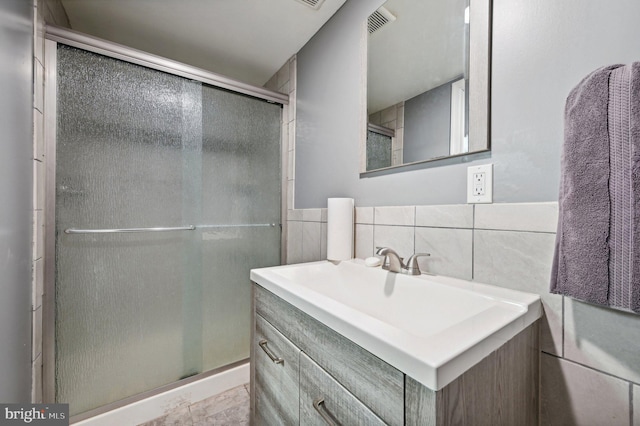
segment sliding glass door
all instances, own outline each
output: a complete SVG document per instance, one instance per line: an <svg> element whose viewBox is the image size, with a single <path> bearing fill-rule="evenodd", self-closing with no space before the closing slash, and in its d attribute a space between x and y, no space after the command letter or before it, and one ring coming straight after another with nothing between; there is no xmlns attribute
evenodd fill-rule
<svg viewBox="0 0 640 426"><path fill-rule="evenodd" d="M249 357L250 305L249 269L280 263L280 132L281 106L209 86L191 80L59 44L57 64L56 235L56 401L69 403L72 416Z"/></svg>

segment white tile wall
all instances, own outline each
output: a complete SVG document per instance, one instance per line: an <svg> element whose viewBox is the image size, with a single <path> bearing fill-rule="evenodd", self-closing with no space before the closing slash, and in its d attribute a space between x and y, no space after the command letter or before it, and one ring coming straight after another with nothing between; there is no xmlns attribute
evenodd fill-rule
<svg viewBox="0 0 640 426"><path fill-rule="evenodd" d="M555 233L558 219L558 203L552 202L547 203L518 203L496 204L479 204L475 206L475 229L482 229L542 232Z"/></svg>
<svg viewBox="0 0 640 426"><path fill-rule="evenodd" d="M287 220L292 221L302 221L303 219L303 214L304 210L300 209L295 209L291 210L292 209L288 210L288 215Z"/></svg>
<svg viewBox="0 0 640 426"><path fill-rule="evenodd" d="M355 224L374 224L374 207L355 207Z"/></svg>
<svg viewBox="0 0 640 426"><path fill-rule="evenodd" d="M632 423L633 421L633 426L640 426L640 386L636 385L632 385L633 399L633 418Z"/></svg>
<svg viewBox="0 0 640 426"><path fill-rule="evenodd" d="M44 261L43 257L33 261L33 283L34 287L32 293L32 309L36 309L42 305L43 290L44 276Z"/></svg>
<svg viewBox="0 0 640 426"><path fill-rule="evenodd" d="M355 257L361 259L365 259L374 255L374 226L367 224L360 224L356 223L355 228Z"/></svg>
<svg viewBox="0 0 640 426"><path fill-rule="evenodd" d="M414 241L414 227L402 226L376 225L374 229L374 247L389 247L395 250L402 258L406 259L415 252Z"/></svg>
<svg viewBox="0 0 640 426"><path fill-rule="evenodd" d="M395 136L393 140L393 144L392 149L399 152L402 154L403 147L404 133L404 129L402 128L396 128L395 132Z"/></svg>
<svg viewBox="0 0 640 426"><path fill-rule="evenodd" d="M289 150L288 153L288 161L287 176L295 176L295 156L294 151Z"/></svg>
<svg viewBox="0 0 640 426"><path fill-rule="evenodd" d="M34 97L34 108L42 113L44 110L44 68L40 61L34 58Z"/></svg>
<svg viewBox="0 0 640 426"><path fill-rule="evenodd" d="M455 228L463 228L468 229L473 228L474 212L473 205L437 205L433 206L416 206L416 226L438 227Z"/></svg>
<svg viewBox="0 0 640 426"><path fill-rule="evenodd" d="M320 260L328 258L327 257L327 235L328 231L326 219L326 214L325 214L322 219L321 228L321 249L320 258L316 260ZM322 209L325 211L326 213L326 209Z"/></svg>
<svg viewBox="0 0 640 426"><path fill-rule="evenodd" d="M415 206L400 206L398 207L375 207L374 212L374 223L377 225L415 226Z"/></svg>
<svg viewBox="0 0 640 426"><path fill-rule="evenodd" d="M628 426L630 418L629 383L614 377L606 375L554 356L542 354L541 363L541 425L587 425Z"/></svg>
<svg viewBox="0 0 640 426"><path fill-rule="evenodd" d="M44 0L44 8L43 12L45 17L45 22L53 23L59 26L70 28L69 20L65 10L62 4L61 0Z"/></svg>
<svg viewBox="0 0 640 426"><path fill-rule="evenodd" d="M40 356L42 352L42 327L35 327L32 336L32 349L34 354L33 360ZM34 324L42 324L42 306L40 306L32 312L32 315Z"/></svg>
<svg viewBox="0 0 640 426"><path fill-rule="evenodd" d="M302 222L303 227L302 258L303 262L308 262L320 260L321 256L321 224L319 221L319 209L318 212L318 222Z"/></svg>
<svg viewBox="0 0 640 426"><path fill-rule="evenodd" d="M43 402L42 372L42 355L40 354L32 363L32 400L34 403Z"/></svg>
<svg viewBox="0 0 640 426"><path fill-rule="evenodd" d="M636 383L640 383L640 319L638 315L583 303L566 298L565 305L564 346L564 357L619 377L623 377Z"/></svg>
<svg viewBox="0 0 640 426"><path fill-rule="evenodd" d="M43 113L35 109L33 114L34 122L34 159L40 161L44 161L44 118Z"/></svg>
<svg viewBox="0 0 640 426"><path fill-rule="evenodd" d="M283 107L282 116L282 134L283 148L288 152L284 160L284 176L286 191L286 208L290 210L294 208L294 188L295 166L295 139L296 97L296 72L297 60L294 54L264 85L265 88L287 94L289 95L289 104Z"/></svg>
<svg viewBox="0 0 640 426"><path fill-rule="evenodd" d="M472 247L473 231L470 229L458 229L415 227L415 253L430 253L429 257L418 258L420 270L424 272L472 280Z"/></svg>
<svg viewBox="0 0 640 426"><path fill-rule="evenodd" d="M40 210L44 208L45 198L45 184L44 180L45 176L45 167L43 162L36 160L35 159L33 163L34 167L34 172L33 176L34 180L34 194L33 201L34 209Z"/></svg>
<svg viewBox="0 0 640 426"><path fill-rule="evenodd" d="M287 194L286 192L287 199L287 209L289 210L293 209L294 203L294 186L292 182L288 182L287 187Z"/></svg>
<svg viewBox="0 0 640 426"><path fill-rule="evenodd" d="M44 199L43 204L39 205L35 213L35 227L34 231L37 232L34 236L35 241L34 260L41 259L44 257ZM44 176L42 179L44 180Z"/></svg>
<svg viewBox="0 0 640 426"><path fill-rule="evenodd" d="M33 107L33 179L33 236L32 269L32 388L31 398L34 403L42 402L42 303L44 280L44 236L45 172L44 117L44 30L44 16L50 14L49 9L45 4L44 0L33 0L34 14L34 57L33 64L34 68ZM58 12L60 16L65 15Z"/></svg>
<svg viewBox="0 0 640 426"><path fill-rule="evenodd" d="M400 148L399 150L394 150L392 154L392 165L394 165L394 166L402 164L403 158L403 152Z"/></svg>
<svg viewBox="0 0 640 426"><path fill-rule="evenodd" d="M397 109L395 105L381 111L381 123L385 123L383 125L387 123L389 123L396 120L397 118ZM395 126L393 127L389 127L391 128L395 128Z"/></svg>
<svg viewBox="0 0 640 426"><path fill-rule="evenodd" d="M296 221L287 221L287 264L303 263L303 223Z"/></svg>
<svg viewBox="0 0 640 426"><path fill-rule="evenodd" d="M379 207L356 207L355 232L356 258L372 256L375 246L390 246L405 257L419 251L431 252L434 257L420 260L421 268L429 272L465 278L513 289L535 293L541 296L545 314L541 323L542 379L541 408L542 424L577 425L613 425L622 424L640 426L640 316L597 307L549 293L549 281L554 248L557 211L557 203L526 203L482 205ZM303 219L317 219L317 211L304 212L290 211L290 226L295 223L293 237L302 240ZM300 262L304 258L302 243L289 242L288 247L297 251L290 259L290 263ZM317 260L326 258L326 232L321 231L320 256ZM321 230L326 219L321 212Z"/></svg>
<svg viewBox="0 0 640 426"><path fill-rule="evenodd" d="M482 230L474 230L474 269L473 274L474 280L517 290L532 292L541 295L545 313L545 317L541 324L541 347L543 351L558 355L562 355L562 297L549 293L549 280L551 272L552 255L555 243L555 235L548 233L514 232Z"/></svg>
<svg viewBox="0 0 640 426"><path fill-rule="evenodd" d="M321 221L322 213L321 209L317 208L319 209L306 209L302 210L303 214L302 215L302 220L306 222L319 222Z"/></svg>
<svg viewBox="0 0 640 426"><path fill-rule="evenodd" d="M44 0L35 0L34 3L34 58L42 64L44 63L44 21L39 9L42 9Z"/></svg>
<svg viewBox="0 0 640 426"><path fill-rule="evenodd" d="M397 119L397 129L404 128L404 101L398 106Z"/></svg>
<svg viewBox="0 0 640 426"><path fill-rule="evenodd" d="M287 62L285 65L281 67L279 71L276 74L277 82L277 86L279 89L284 86L284 85L289 83L290 77L290 68ZM289 92L284 92L287 93Z"/></svg>

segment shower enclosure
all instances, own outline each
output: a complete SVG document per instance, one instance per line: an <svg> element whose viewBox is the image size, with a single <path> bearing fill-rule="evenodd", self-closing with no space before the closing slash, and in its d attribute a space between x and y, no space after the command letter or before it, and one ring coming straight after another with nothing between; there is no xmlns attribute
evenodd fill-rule
<svg viewBox="0 0 640 426"><path fill-rule="evenodd" d="M171 67L147 67L120 54L104 55L105 49L83 49L49 41L57 50L48 56L55 64L56 108L55 155L55 195L55 220L54 251L48 273L54 295L49 312L55 317L52 341L56 401L70 404L71 416L89 412L145 392L248 359L251 330L249 269L281 263L281 101L276 93L260 97L239 83L245 94L186 76L183 68L172 74Z"/></svg>

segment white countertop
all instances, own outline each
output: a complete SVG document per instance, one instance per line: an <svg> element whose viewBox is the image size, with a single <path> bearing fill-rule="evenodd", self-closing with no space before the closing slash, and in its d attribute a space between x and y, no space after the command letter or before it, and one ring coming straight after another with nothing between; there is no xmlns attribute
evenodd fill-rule
<svg viewBox="0 0 640 426"><path fill-rule="evenodd" d="M408 276L365 266L361 259L341 262L324 261L257 269L251 271L250 279L433 390L441 389L538 319L542 313L540 296L475 282L434 275Z"/></svg>

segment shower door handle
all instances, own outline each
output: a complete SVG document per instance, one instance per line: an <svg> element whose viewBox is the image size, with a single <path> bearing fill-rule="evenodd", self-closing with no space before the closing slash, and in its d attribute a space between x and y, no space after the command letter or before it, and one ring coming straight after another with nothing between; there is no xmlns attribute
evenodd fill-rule
<svg viewBox="0 0 640 426"><path fill-rule="evenodd" d="M196 227L192 225L180 227L162 227L140 228L133 228L111 229L81 229L69 228L64 230L64 234L94 234L117 233L131 233L154 232L184 231L191 231L196 229Z"/></svg>

